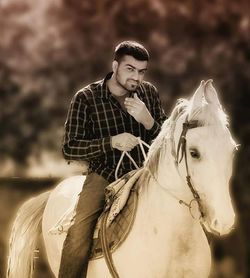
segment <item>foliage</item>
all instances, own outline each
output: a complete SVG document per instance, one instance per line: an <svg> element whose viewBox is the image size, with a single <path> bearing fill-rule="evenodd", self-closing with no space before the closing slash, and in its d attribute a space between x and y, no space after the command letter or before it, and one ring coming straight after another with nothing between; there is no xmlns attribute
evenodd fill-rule
<svg viewBox="0 0 250 278"><path fill-rule="evenodd" d="M246 144L249 138L249 116L248 99L250 72L250 29L249 6L247 1L208 0L200 2L191 0L178 1L168 0L123 0L119 1L103 0L82 1L76 0L48 0L37 3L31 0L21 1L13 0L0 3L0 30L1 34L0 49L0 98L2 105L0 122L1 126L1 152L4 157L12 157L20 166L27 162L28 157L44 148L48 148L59 153L64 123L70 99L76 90L90 82L103 77L110 69L114 46L120 41L126 39L134 39L144 43L151 53L150 69L147 78L158 86L166 112L170 110L178 97L190 95L201 79L213 78L223 103L231 119L232 128L234 133L243 146L242 160L246 162L245 153L250 153ZM241 184L247 177L247 169L240 169L244 178L236 181Z"/></svg>
<svg viewBox="0 0 250 278"><path fill-rule="evenodd" d="M233 189L237 201L236 205L241 212L244 223L249 223L249 189L248 185L250 169L249 162L250 148L248 143L250 139L249 108L250 74L250 7L247 0L205 0L201 1L189 0L178 1L170 0L94 0L90 1L70 0L52 0L42 1L22 0L0 1L0 97L1 109L0 116L1 160L12 158L17 167L24 168L31 155L39 155L44 148L59 154L63 129L69 102L75 91L92 81L102 78L110 69L114 47L120 40L131 39L140 41L147 47L151 54L150 68L147 78L158 87L166 112L170 111L177 98L190 95L202 79L213 78L223 104L231 119L231 129L242 146L237 159L233 183L238 186ZM249 225L245 224L245 230L249 232Z"/></svg>

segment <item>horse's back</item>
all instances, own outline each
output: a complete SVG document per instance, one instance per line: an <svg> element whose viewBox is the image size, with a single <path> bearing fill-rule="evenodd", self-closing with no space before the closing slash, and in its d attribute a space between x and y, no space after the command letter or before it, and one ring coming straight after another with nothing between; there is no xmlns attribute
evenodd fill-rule
<svg viewBox="0 0 250 278"><path fill-rule="evenodd" d="M59 233L61 231L55 232L55 228L65 214L69 213L70 215L73 211L75 206L78 199L78 196L82 189L83 184L86 176L74 176L64 180L57 185L54 190L52 190L44 211L42 225L43 234L44 242L46 247L47 255L50 265L53 271L58 271L60 260L62 245L65 238L66 234L65 232Z"/></svg>

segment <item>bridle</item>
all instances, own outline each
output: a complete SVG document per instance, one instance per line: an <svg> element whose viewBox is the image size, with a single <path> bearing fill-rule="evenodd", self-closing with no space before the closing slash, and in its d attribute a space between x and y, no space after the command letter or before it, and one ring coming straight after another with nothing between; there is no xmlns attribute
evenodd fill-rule
<svg viewBox="0 0 250 278"><path fill-rule="evenodd" d="M198 192L195 188L192 183L188 165L187 156L187 151L186 136L189 129L191 129L199 127L199 124L197 120L190 121L189 122L187 116L184 123L183 122L182 130L178 143L177 149L176 162L177 167L182 160L185 159L186 177L186 182L194 198L190 202L188 206L191 211L191 206L193 201L197 202L200 213L200 218L203 218L205 215L203 208L201 204L201 200L200 196ZM182 199L178 202L183 203Z"/></svg>
<svg viewBox="0 0 250 278"><path fill-rule="evenodd" d="M171 191L167 190L170 195L177 199L179 203L188 207L191 215L195 220L195 217L192 212L192 206L193 202L197 202L200 214L199 219L200 221L205 215L201 202L201 199L199 194L192 183L191 178L189 171L187 156L187 151L186 136L189 129L196 128L200 126L197 120L188 121L188 117L186 117L185 121L182 126L182 131L180 137L178 141L177 150L175 157L175 164L179 173L178 166L184 158L185 162L186 174L186 182L194 198L189 202L189 203L185 201L174 195ZM127 155L134 165L137 170L139 167L127 151L122 152L122 153L115 172L116 180L118 177L118 170L120 166L124 156ZM146 158L146 154L143 145L149 148L150 146L138 137L138 141L142 152L145 160ZM158 180L147 166L144 167L150 174L156 182L158 184L164 189L167 189L160 184Z"/></svg>

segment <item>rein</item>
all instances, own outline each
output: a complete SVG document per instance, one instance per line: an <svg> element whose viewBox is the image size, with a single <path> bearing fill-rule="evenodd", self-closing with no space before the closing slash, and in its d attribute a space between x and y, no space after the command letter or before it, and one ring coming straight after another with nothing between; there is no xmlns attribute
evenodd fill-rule
<svg viewBox="0 0 250 278"><path fill-rule="evenodd" d="M127 156L131 161L134 165L136 169L139 169L140 168L131 156L127 151L123 151L120 158L115 171L115 178L118 179L118 171L121 165L121 163L125 155L127 155ZM151 147L146 143L139 137L137 137L138 142L144 158L145 161L146 157L146 153L144 149L143 145L147 147L147 148Z"/></svg>

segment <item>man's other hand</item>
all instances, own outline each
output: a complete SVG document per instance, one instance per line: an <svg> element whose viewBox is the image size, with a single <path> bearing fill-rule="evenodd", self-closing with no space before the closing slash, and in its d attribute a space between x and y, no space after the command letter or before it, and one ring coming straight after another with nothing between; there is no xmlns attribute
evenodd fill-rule
<svg viewBox="0 0 250 278"><path fill-rule="evenodd" d="M128 113L135 118L136 121L142 124L143 124L146 129L151 129L154 123L154 120L147 108L144 102L139 99L136 93L135 94L133 98L126 98L124 103L125 107L126 108Z"/></svg>
<svg viewBox="0 0 250 278"><path fill-rule="evenodd" d="M120 134L117 135L113 136L112 135L111 141L112 147L117 149L121 151L130 151L139 143L137 137L129 133L124 133Z"/></svg>

